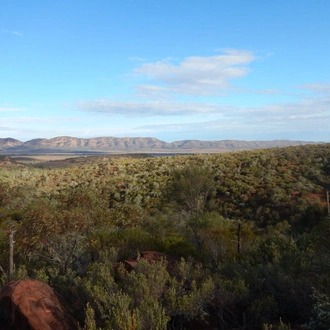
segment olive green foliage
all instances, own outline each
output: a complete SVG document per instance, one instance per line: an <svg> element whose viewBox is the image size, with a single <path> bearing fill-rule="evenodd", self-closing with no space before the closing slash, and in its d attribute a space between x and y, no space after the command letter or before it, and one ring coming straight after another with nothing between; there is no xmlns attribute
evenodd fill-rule
<svg viewBox="0 0 330 330"><path fill-rule="evenodd" d="M15 228L14 262L16 279L31 277L49 283L62 297L84 329L188 329L210 327L222 329L257 327L288 329L295 324L304 324L311 329L329 328L327 310L330 298L330 248L329 244L330 224L326 201L326 190L330 190L330 144L320 144L284 148L201 155L156 157L87 157L69 167L56 168L24 166L0 167L0 281L3 285L8 279L9 256L8 233L10 228ZM154 250L170 255L172 259L150 262L139 257L140 251ZM137 256L137 263L131 268L121 261Z"/></svg>
<svg viewBox="0 0 330 330"><path fill-rule="evenodd" d="M86 330L97 330L97 328L95 318L95 314L94 310L89 303L87 303L85 311L86 316L85 320L85 324L83 329Z"/></svg>
<svg viewBox="0 0 330 330"><path fill-rule="evenodd" d="M214 188L214 181L212 172L209 168L195 165L187 165L184 167L173 171L172 177L171 188L169 189L170 199L176 201L180 210L185 212L188 217L196 216L203 212L205 208L207 200Z"/></svg>

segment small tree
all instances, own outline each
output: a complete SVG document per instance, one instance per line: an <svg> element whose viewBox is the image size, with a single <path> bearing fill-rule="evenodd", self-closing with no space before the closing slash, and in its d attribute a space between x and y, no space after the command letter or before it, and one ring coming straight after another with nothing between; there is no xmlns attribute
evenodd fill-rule
<svg viewBox="0 0 330 330"><path fill-rule="evenodd" d="M215 185L212 173L208 168L188 165L183 168L176 170L173 173L169 194L171 200L175 201L180 207L182 207L187 217L190 217L200 215L204 211L208 197L209 197L213 190Z"/></svg>

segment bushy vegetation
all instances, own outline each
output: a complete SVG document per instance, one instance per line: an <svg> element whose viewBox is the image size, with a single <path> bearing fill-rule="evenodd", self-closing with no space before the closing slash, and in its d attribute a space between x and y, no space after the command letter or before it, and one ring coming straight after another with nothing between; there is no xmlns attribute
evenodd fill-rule
<svg viewBox="0 0 330 330"><path fill-rule="evenodd" d="M207 326L222 329L257 327L270 330L273 325L281 329L294 329L294 325L303 325L307 329L328 329L330 320L328 308L330 297L329 271L330 267L330 218L327 212L326 190L330 190L330 144L320 144L295 147L203 155L155 157L91 157L83 164L55 169L26 166L0 168L0 245L1 284L8 282L9 258L8 231L15 228L15 278L31 277L47 282L60 294L84 329L200 329ZM140 258L140 253L148 250L161 252L170 257L153 262ZM133 257L138 257L134 267L129 267L123 261Z"/></svg>

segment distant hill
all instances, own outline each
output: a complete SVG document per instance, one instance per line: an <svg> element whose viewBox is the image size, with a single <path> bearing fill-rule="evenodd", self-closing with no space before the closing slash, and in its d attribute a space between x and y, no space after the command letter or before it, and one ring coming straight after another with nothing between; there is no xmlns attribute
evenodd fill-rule
<svg viewBox="0 0 330 330"><path fill-rule="evenodd" d="M11 138L0 138L0 154L54 153L121 153L198 153L256 149L293 146L313 143L312 142L284 140L264 141L244 141L232 140L210 141L191 140L177 141L169 143L153 138L129 137L125 138L107 137L87 138L87 139L64 136L50 139L44 139L40 138L24 142Z"/></svg>

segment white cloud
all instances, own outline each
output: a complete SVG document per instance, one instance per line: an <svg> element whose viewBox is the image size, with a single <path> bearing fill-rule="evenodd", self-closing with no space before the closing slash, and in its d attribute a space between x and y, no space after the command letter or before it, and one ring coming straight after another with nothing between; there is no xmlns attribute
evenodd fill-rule
<svg viewBox="0 0 330 330"><path fill-rule="evenodd" d="M129 57L129 60L136 62L144 62L145 60L146 59L136 56L133 56Z"/></svg>
<svg viewBox="0 0 330 330"><path fill-rule="evenodd" d="M0 126L0 132L3 131L13 131L14 129L10 127L2 126Z"/></svg>
<svg viewBox="0 0 330 330"><path fill-rule="evenodd" d="M232 79L244 77L251 70L245 66L254 61L256 57L251 51L227 49L222 54L214 56L204 57L194 56L185 58L182 62L177 65L173 64L170 58L154 63L145 63L133 70L137 74L145 77L155 84L148 84L147 86L141 85L135 86L139 90L153 87L156 88L161 88L166 92L183 94L188 95L200 95L204 96L211 95L221 95L228 90L233 88L231 84Z"/></svg>
<svg viewBox="0 0 330 330"><path fill-rule="evenodd" d="M11 125L16 124L14 125L21 124L39 124L56 123L60 123L62 124L66 122L69 123L75 121L75 122L80 120L80 118L78 117L6 117L0 117L0 122L5 123L10 123Z"/></svg>
<svg viewBox="0 0 330 330"><path fill-rule="evenodd" d="M26 108L12 107L4 106L6 107L0 107L0 112L12 112L23 111L27 110Z"/></svg>
<svg viewBox="0 0 330 330"><path fill-rule="evenodd" d="M298 87L309 90L310 91L318 93L325 94L330 93L330 83L311 83L313 84L309 84L298 86Z"/></svg>
<svg viewBox="0 0 330 330"><path fill-rule="evenodd" d="M23 36L23 33L16 31L10 31L12 34L20 36Z"/></svg>
<svg viewBox="0 0 330 330"><path fill-rule="evenodd" d="M265 90L252 90L253 93L260 95L270 95L279 94L283 94L283 92L275 89L267 89Z"/></svg>
<svg viewBox="0 0 330 330"><path fill-rule="evenodd" d="M219 106L214 104L180 102L153 101L155 102L124 102L116 101L96 100L94 101L80 101L76 106L78 110L106 115L138 116L140 117L157 116L168 116L191 115L216 113L217 114L230 111L230 107Z"/></svg>
<svg viewBox="0 0 330 330"><path fill-rule="evenodd" d="M22 37L23 35L23 33L13 30L2 29L1 31L7 33L8 33Z"/></svg>

